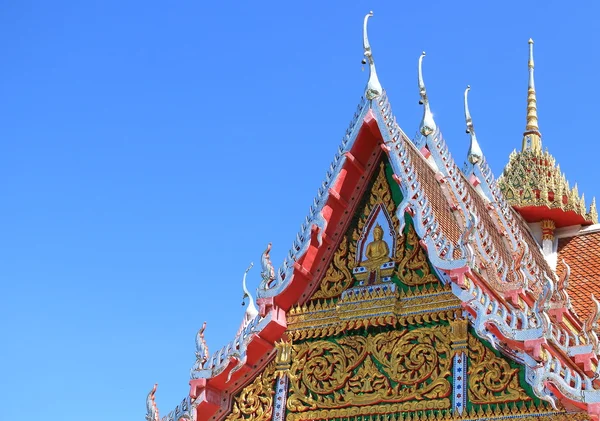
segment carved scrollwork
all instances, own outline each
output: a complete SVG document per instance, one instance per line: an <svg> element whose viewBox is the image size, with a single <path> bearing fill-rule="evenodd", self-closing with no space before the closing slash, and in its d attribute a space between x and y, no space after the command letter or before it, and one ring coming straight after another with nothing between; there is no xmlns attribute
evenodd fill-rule
<svg viewBox="0 0 600 421"><path fill-rule="evenodd" d="M338 296L340 294L352 284L353 279L349 269L350 265L354 258L348 254L348 241L347 237L343 237L337 251L334 254L332 263L329 266L317 292L313 296L313 298L330 298Z"/></svg>
<svg viewBox="0 0 600 421"><path fill-rule="evenodd" d="M487 404L505 402L531 400L519 383L519 368L512 368L507 361L502 358L495 355L492 351L485 347L481 341L473 335L469 335L468 342L469 364L469 400L475 404Z"/></svg>
<svg viewBox="0 0 600 421"><path fill-rule="evenodd" d="M425 327L412 330L399 330L384 332L371 336L347 336L333 340L321 340L294 345L293 360L291 369L290 394L287 403L288 410L295 413L311 410L336 408L348 405L369 405L380 402L394 403L415 400L443 400L449 404L448 397L451 389L449 381L451 360L450 337L450 326L439 325L434 327Z"/></svg>
<svg viewBox="0 0 600 421"><path fill-rule="evenodd" d="M426 258L426 255L419 243L419 239L413 226L409 224L407 227L406 234L402 237L402 241L398 241L396 249L396 257L397 269L395 273L399 280L403 283L410 286L422 285L439 281L437 277L432 273Z"/></svg>
<svg viewBox="0 0 600 421"><path fill-rule="evenodd" d="M361 239L361 235L364 234L365 226L371 214L378 206L382 206L387 212L391 219L393 228L397 230L400 224L395 214L396 205L393 200L391 190L385 174L385 163L381 162L378 174L371 188L369 199L366 202L356 226L352 234L352 240L349 248L353 259L350 260L351 268L355 267L357 263L357 244Z"/></svg>
<svg viewBox="0 0 600 421"><path fill-rule="evenodd" d="M262 421L266 421L271 419L273 408L275 362L273 360L264 370L252 383L247 386L235 397L231 413L224 419L227 421L238 421L243 420Z"/></svg>
<svg viewBox="0 0 600 421"><path fill-rule="evenodd" d="M344 236L338 247L318 289L312 298L333 298L338 296L345 290L351 286L354 281L351 271L358 263L360 256L357 257L359 243L364 240L365 231L367 222L371 220L378 207L385 211L391 222L391 226L397 233L394 238L395 244L393 248L392 257L395 263L394 273L401 282L409 286L415 286L438 282L437 278L430 268L425 252L419 243L419 239L412 224L408 224L404 235L398 232L401 225L396 214L396 205L393 200L391 188L386 177L385 164L382 162L375 180L371 188L368 199L361 212L351 236Z"/></svg>

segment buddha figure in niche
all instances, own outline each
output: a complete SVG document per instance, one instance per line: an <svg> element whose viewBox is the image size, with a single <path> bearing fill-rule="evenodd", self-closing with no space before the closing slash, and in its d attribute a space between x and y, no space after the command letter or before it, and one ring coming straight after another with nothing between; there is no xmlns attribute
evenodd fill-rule
<svg viewBox="0 0 600 421"><path fill-rule="evenodd" d="M360 263L360 265L370 270L375 270L385 263L389 262L391 259L389 256L389 247L383 238L384 232L382 227L378 224L373 228L373 241L368 244L366 248L365 255L367 259Z"/></svg>

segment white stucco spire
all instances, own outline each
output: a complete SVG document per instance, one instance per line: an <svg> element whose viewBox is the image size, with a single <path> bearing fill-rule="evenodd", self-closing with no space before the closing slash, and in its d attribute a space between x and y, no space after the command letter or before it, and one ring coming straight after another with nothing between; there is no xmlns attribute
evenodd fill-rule
<svg viewBox="0 0 600 421"><path fill-rule="evenodd" d="M469 109L468 102L468 93L470 90L470 85L468 85L464 93L464 108L466 123L466 131L470 136L470 144L468 154L468 160L471 164L475 164L481 161L483 154L476 137L471 116Z"/></svg>
<svg viewBox="0 0 600 421"><path fill-rule="evenodd" d="M373 16L373 12L371 11L364 17L363 34L364 57L363 62L365 65L368 61L369 67L369 78L365 94L367 99L371 100L380 96L383 91L382 87L378 79L370 45L367 32L368 19Z"/></svg>
<svg viewBox="0 0 600 421"><path fill-rule="evenodd" d="M425 52L422 52L418 62L418 80L419 90L421 98L419 102L420 104L424 105L424 109L423 116L419 129L420 133L425 136L428 136L433 133L436 129L436 125L430 108L422 73L422 61L426 54Z"/></svg>

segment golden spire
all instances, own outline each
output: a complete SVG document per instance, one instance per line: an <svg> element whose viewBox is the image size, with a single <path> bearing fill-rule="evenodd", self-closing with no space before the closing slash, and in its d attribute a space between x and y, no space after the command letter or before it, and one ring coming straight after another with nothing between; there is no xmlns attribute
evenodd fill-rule
<svg viewBox="0 0 600 421"><path fill-rule="evenodd" d="M528 63L529 73L527 106L527 120L526 127L523 138L522 150L524 151L529 150L536 154L540 154L542 152L541 139L541 134L539 130L537 112L537 103L534 79L533 39L529 39L529 59Z"/></svg>

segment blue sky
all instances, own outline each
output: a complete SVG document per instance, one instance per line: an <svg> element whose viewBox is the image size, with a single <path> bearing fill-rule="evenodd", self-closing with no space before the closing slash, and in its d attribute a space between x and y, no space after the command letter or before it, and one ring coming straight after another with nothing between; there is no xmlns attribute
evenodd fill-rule
<svg viewBox="0 0 600 421"><path fill-rule="evenodd" d="M242 318L240 278L250 261L258 262L266 243L273 241L273 262L278 265L290 246L362 94L369 72L361 72L363 15L371 9L370 38L380 80L387 91L399 123L410 136L416 132L421 116L416 74L418 56L425 49L424 74L431 106L455 157L462 164L468 147L461 98L466 84L471 84L470 106L479 141L497 176L514 148L519 148L525 125L528 39L534 37L539 120L545 146L554 154L571 183L578 182L587 199L600 195L595 176L597 145L594 128L600 87L597 80L600 5L594 2L441 2L216 2L84 1L4 1L0 6L0 198L0 421L42 413L46 421L144 419L146 393L158 381L157 403L164 416L188 393L189 370L194 361L194 334L206 319L208 345L214 351L233 337ZM247 280L254 289L259 283L259 269L254 267Z"/></svg>

